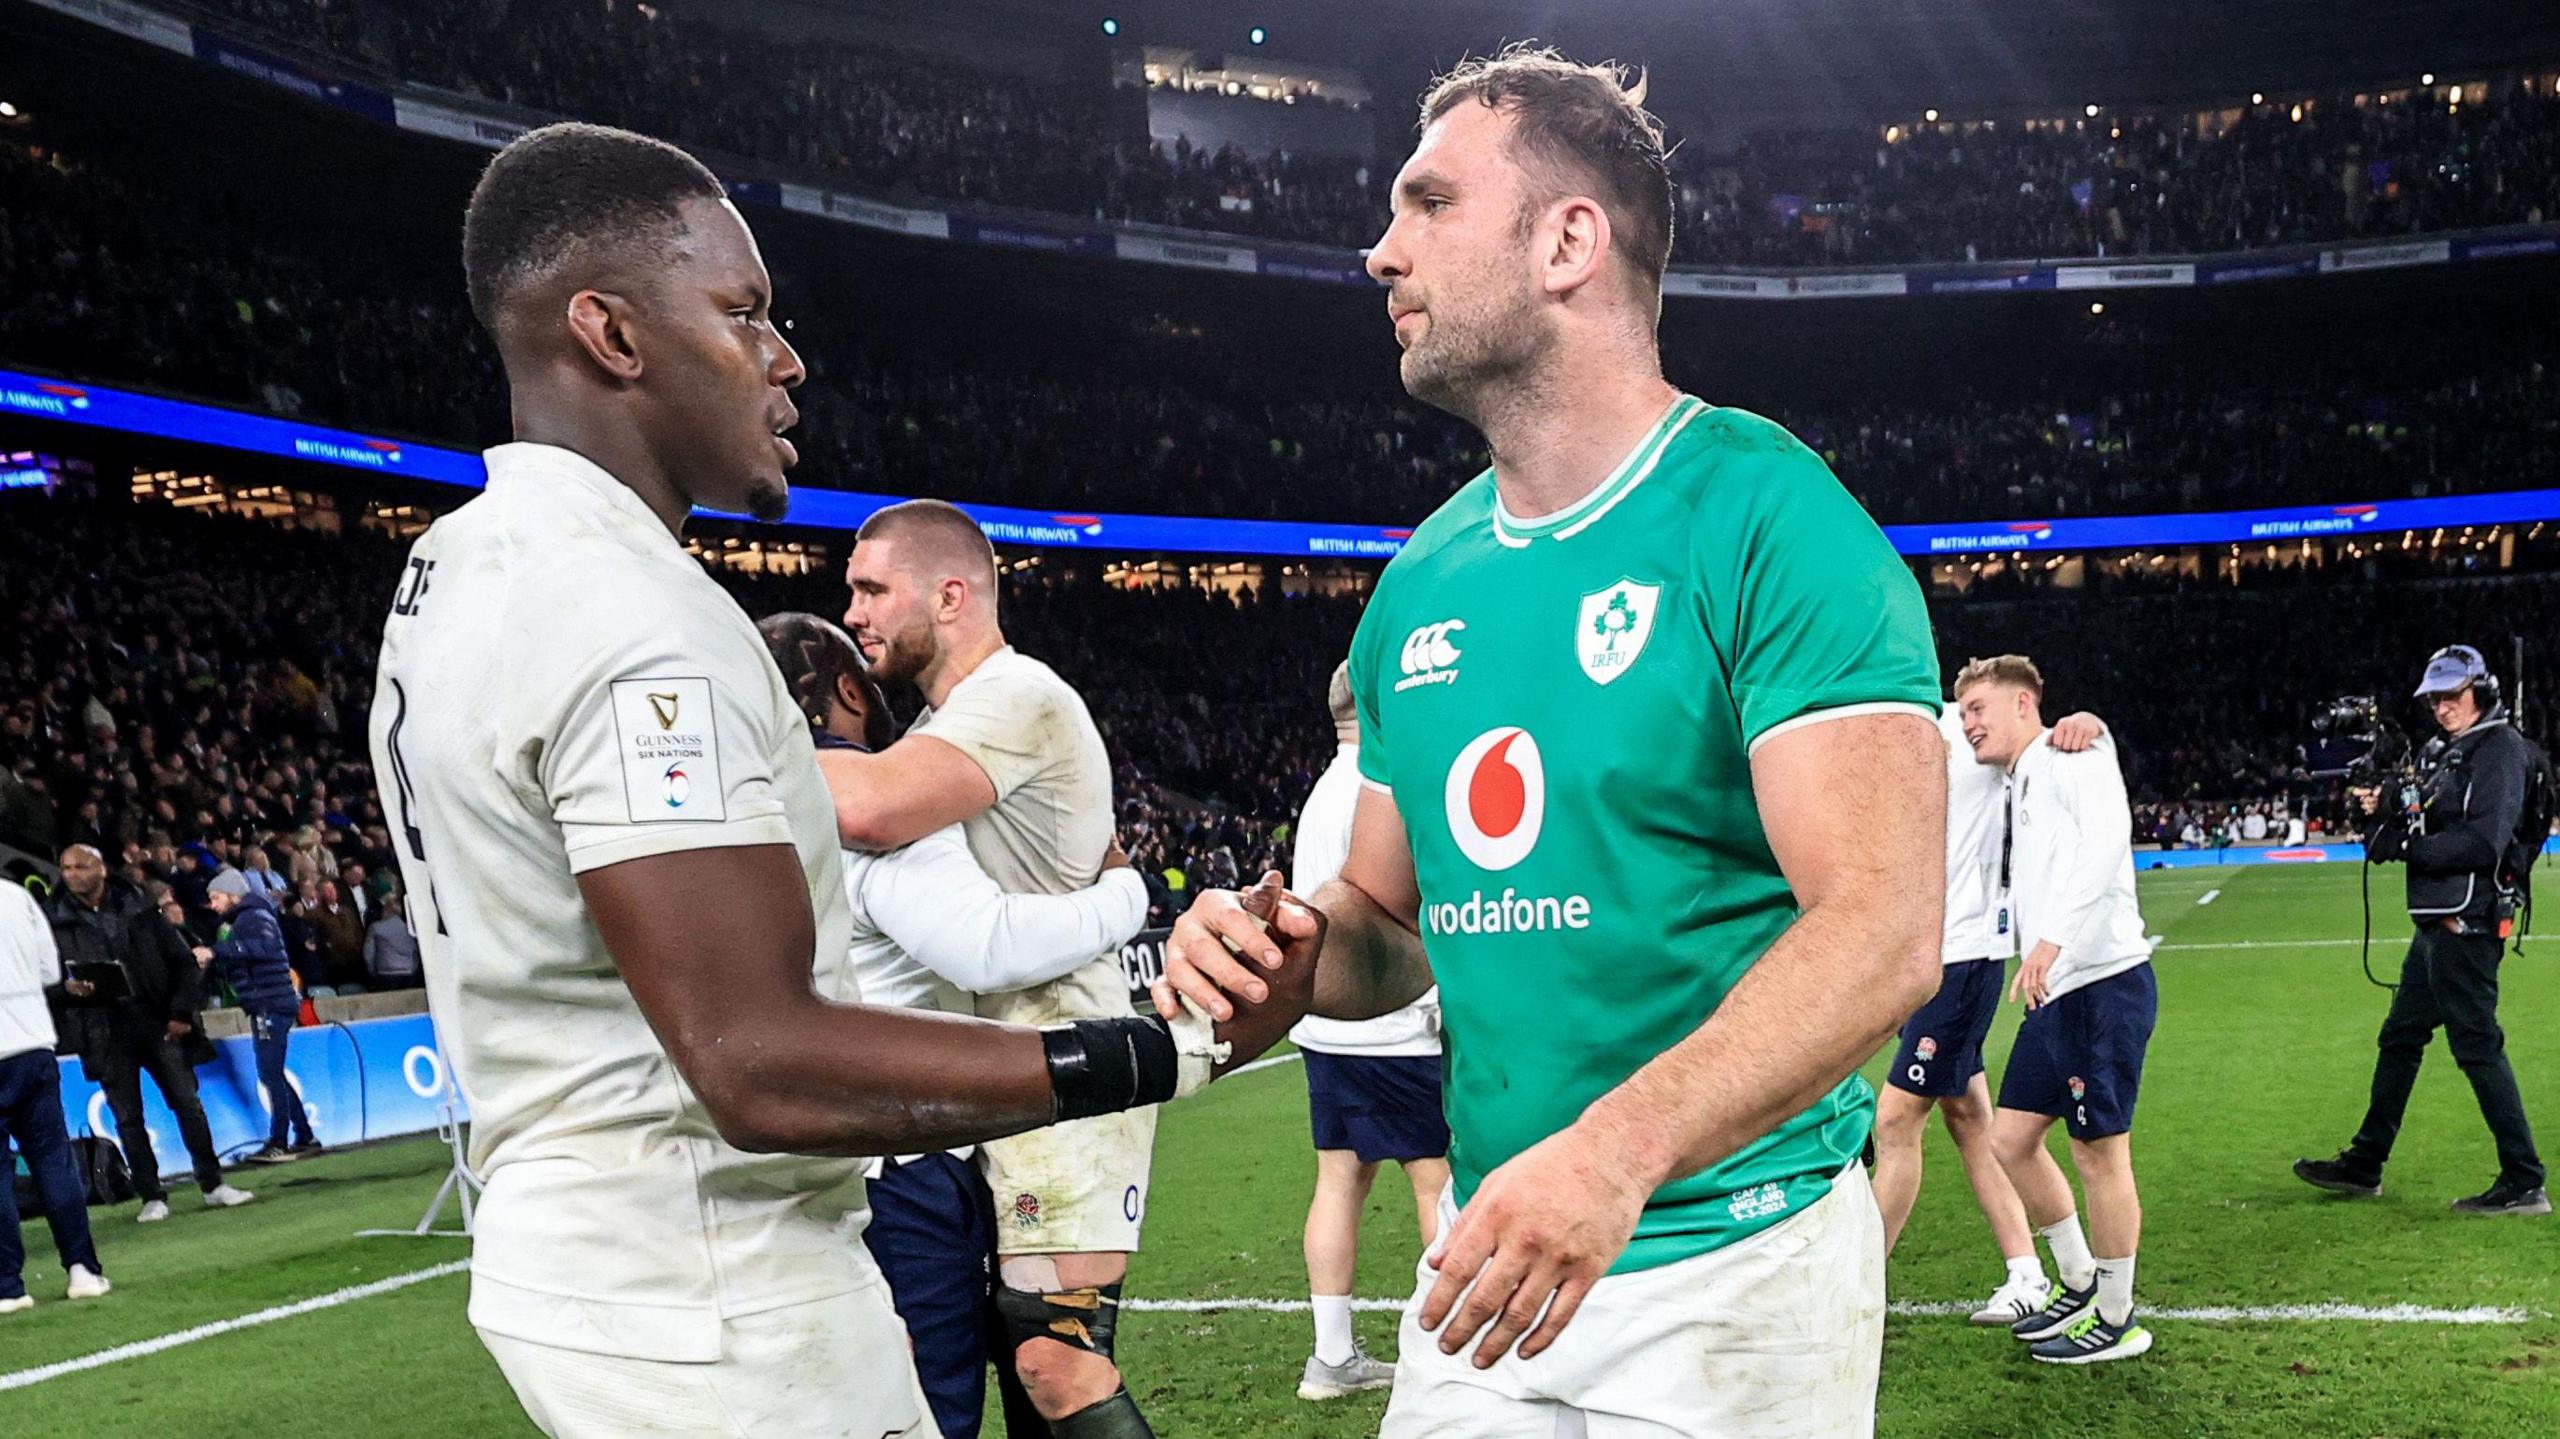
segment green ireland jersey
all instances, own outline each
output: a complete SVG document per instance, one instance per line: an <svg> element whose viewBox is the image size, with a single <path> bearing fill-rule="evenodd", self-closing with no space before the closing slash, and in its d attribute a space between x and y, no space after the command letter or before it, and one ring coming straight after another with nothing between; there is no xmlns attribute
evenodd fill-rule
<svg viewBox="0 0 2560 1439"><path fill-rule="evenodd" d="M1462 1204L1493 1168L1574 1122L1586 1106L1695 1030L1794 919L1797 907L1760 823L1749 766L1752 747L1788 727L1854 712L1905 711L1936 724L1940 689L1922 592L1877 527L1813 453L1770 420L1681 396L1606 480L1568 510L1534 520L1508 515L1487 472L1426 520L1381 578L1352 647L1363 779L1392 795L1409 836L1422 904L1419 927L1441 994L1452 1168ZM1873 1092L1856 1076L1733 1156L1656 1192L1614 1273L1672 1263L1740 1240L1815 1202L1860 1151L1872 1124Z"/></svg>

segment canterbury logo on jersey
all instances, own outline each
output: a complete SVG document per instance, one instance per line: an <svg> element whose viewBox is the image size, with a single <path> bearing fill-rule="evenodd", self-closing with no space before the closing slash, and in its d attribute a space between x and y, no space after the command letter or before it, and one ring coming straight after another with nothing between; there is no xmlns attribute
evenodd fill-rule
<svg viewBox="0 0 2560 1439"><path fill-rule="evenodd" d="M1466 859L1482 870L1499 872L1521 863L1534 850L1543 827L1546 804L1546 781L1542 753L1533 735L1514 725L1487 730L1464 747L1451 765L1444 792L1445 815L1451 838ZM1495 896L1478 889L1463 899L1424 905L1425 932L1437 934L1500 934L1589 927L1590 904L1584 896L1534 896L1507 887Z"/></svg>
<svg viewBox="0 0 2560 1439"><path fill-rule="evenodd" d="M1466 630L1465 621L1455 619L1421 626L1411 632L1403 644L1400 659L1400 668L1404 677L1392 687L1399 692L1419 686L1454 682L1458 676L1457 665L1461 652L1452 637Z"/></svg>

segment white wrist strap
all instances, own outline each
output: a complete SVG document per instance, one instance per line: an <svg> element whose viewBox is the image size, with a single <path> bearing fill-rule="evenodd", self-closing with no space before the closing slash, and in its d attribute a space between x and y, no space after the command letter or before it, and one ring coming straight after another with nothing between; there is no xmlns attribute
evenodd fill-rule
<svg viewBox="0 0 2560 1439"><path fill-rule="evenodd" d="M1216 1066L1226 1062L1232 1052L1232 1044L1216 1039L1213 1020L1186 996L1178 996L1184 1013L1168 1026L1176 1046L1178 1058L1176 1098L1188 1097L1208 1085Z"/></svg>

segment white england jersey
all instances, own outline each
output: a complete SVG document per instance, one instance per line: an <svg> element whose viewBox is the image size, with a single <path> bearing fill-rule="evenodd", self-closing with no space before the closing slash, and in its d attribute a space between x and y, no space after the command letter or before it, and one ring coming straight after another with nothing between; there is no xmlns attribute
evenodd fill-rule
<svg viewBox="0 0 2560 1439"><path fill-rule="evenodd" d="M2070 755L2052 749L2048 731L2026 746L2008 775L2013 891L2022 951L2050 941L2060 951L2049 976L2048 993L2053 999L2148 962L2152 947L2139 911L2131 847L2131 813L2113 736L2103 736L2087 750Z"/></svg>
<svg viewBox="0 0 2560 1439"><path fill-rule="evenodd" d="M1945 909L1942 937L1942 962L1951 964L1987 958L2006 959L2017 952L2013 927L2005 926L2010 898L2001 887L2001 855L2006 819L2006 779L2001 767L1979 763L1964 735L1957 705L1947 704L1938 721L1947 745L1948 798Z"/></svg>
<svg viewBox="0 0 2560 1439"><path fill-rule="evenodd" d="M1101 736L1081 696L1046 664L1007 647L990 656L952 688L941 705L923 711L911 732L949 743L976 762L995 786L996 804L962 822L970 849L1003 889L1017 893L1064 894L1093 883L1111 841L1114 821L1109 763Z"/></svg>
<svg viewBox="0 0 2560 1439"><path fill-rule="evenodd" d="M470 1320L482 1329L544 1345L675 1363L719 1360L723 1318L852 1292L879 1281L858 1235L868 1214L860 1160L746 1153L723 1142L632 998L580 897L578 873L644 857L725 846L791 845L800 859L815 920L813 988L831 1001L858 1001L834 812L805 722L752 623L627 486L571 450L520 443L489 450L487 492L436 523L413 547L386 626L372 717L372 749L420 944L431 1007L473 1121L469 1159L488 1186L477 1214Z"/></svg>
<svg viewBox="0 0 2560 1439"><path fill-rule="evenodd" d="M1312 788L1295 828L1290 892L1306 899L1318 888L1338 876L1348 857L1357 801L1362 788L1356 744L1344 744ZM1424 1056L1440 1054L1438 991L1436 985L1410 1005L1366 1021L1344 1021L1309 1015L1292 1028L1289 1038L1301 1048L1325 1053L1373 1056Z"/></svg>

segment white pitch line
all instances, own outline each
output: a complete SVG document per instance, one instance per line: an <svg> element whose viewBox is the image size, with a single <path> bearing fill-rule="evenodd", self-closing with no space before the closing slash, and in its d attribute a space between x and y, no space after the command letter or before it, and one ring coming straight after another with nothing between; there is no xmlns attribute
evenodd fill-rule
<svg viewBox="0 0 2560 1439"><path fill-rule="evenodd" d="M367 1299L469 1270L469 1260L452 1261L248 1314L0 1376L0 1393L149 1356L207 1339ZM2330 1303L2240 1307L2144 1308L2145 1316L2163 1320L2210 1323L2337 1322L2466 1325L2512 1325L2526 1323L2533 1315L2522 1308L2481 1306L2440 1308L2411 1304L2380 1306ZM1312 1307L1308 1300L1234 1297L1210 1299L1129 1299L1121 1306L1129 1311L1194 1314L1228 1312L1304 1313ZM1894 1301L1889 1312L1904 1317L1946 1317L1970 1314L1978 1307L1975 1303ZM1401 1312L1408 1301L1389 1298L1354 1298L1352 1308L1365 1312Z"/></svg>
<svg viewBox="0 0 2560 1439"><path fill-rule="evenodd" d="M2204 892L2195 902L2198 907L2209 905L2221 896L2222 892L2218 887Z"/></svg>
<svg viewBox="0 0 2560 1439"><path fill-rule="evenodd" d="M469 1267L469 1260L457 1260L236 1317L42 1366L0 1376L0 1393L72 1374L145 1357L213 1337L371 1298L424 1282L463 1272Z"/></svg>
<svg viewBox="0 0 2560 1439"><path fill-rule="evenodd" d="M2440 1308L2410 1304L2376 1306L2330 1303L2265 1306L2144 1307L2141 1312L2146 1318L2205 1323L2335 1322L2420 1323L2455 1325L2525 1324L2532 1316L2526 1309L2505 1307ZM1309 1301L1241 1297L1200 1300L1124 1299L1122 1309L1140 1312L1213 1313L1228 1311L1303 1313L1311 1308ZM1896 1301L1888 1306L1892 1314L1905 1317L1969 1316L1981 1306L1976 1302L1934 1302ZM1379 1298L1353 1299L1352 1308L1364 1312L1402 1312L1408 1301Z"/></svg>
<svg viewBox="0 0 2560 1439"><path fill-rule="evenodd" d="M1229 1072L1220 1078L1227 1080L1280 1065L1298 1061L1302 1058L1302 1052L1293 1050L1286 1053L1267 1057L1250 1062Z"/></svg>
<svg viewBox="0 0 2560 1439"><path fill-rule="evenodd" d="M2339 939L2253 940L2201 943L2167 943L2156 946L2159 951L2209 951L2275 949L2310 947L2356 946L2364 943L2362 939L2340 938Z"/></svg>

